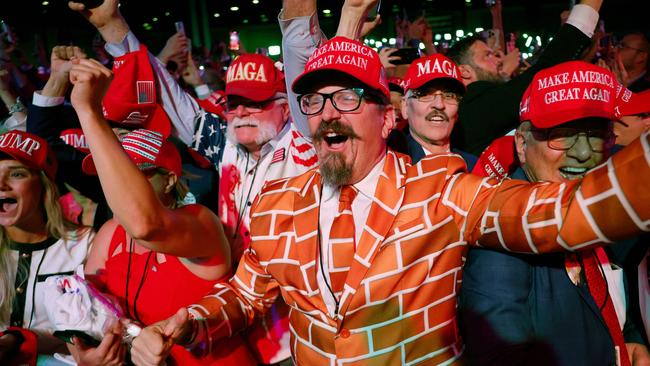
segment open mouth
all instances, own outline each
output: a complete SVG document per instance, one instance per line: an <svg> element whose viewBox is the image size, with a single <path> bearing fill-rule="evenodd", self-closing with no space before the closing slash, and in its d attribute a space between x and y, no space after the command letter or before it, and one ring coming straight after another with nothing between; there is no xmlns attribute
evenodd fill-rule
<svg viewBox="0 0 650 366"><path fill-rule="evenodd" d="M562 176L566 179L572 180L573 179L578 179L583 177L589 169L585 167L562 167L559 169L561 176Z"/></svg>
<svg viewBox="0 0 650 366"><path fill-rule="evenodd" d="M334 133L336 132L327 132L324 136L323 140L331 147L335 148L340 147L347 141L348 141L349 137L350 136Z"/></svg>
<svg viewBox="0 0 650 366"><path fill-rule="evenodd" d="M435 122L439 123L448 122L448 120L447 116L437 111L435 111L426 116L426 120L430 122Z"/></svg>
<svg viewBox="0 0 650 366"><path fill-rule="evenodd" d="M14 209L17 204L17 200L13 198L0 198L0 212L4 213L13 209Z"/></svg>

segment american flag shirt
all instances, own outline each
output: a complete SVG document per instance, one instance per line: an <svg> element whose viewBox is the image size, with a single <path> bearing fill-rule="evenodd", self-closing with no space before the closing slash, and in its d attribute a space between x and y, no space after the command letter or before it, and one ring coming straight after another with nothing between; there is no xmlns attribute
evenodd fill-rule
<svg viewBox="0 0 650 366"><path fill-rule="evenodd" d="M226 121L211 113L203 112L196 124L197 128L192 147L209 161L219 173L219 196L218 213L231 246L233 268L237 267L240 258L250 244L250 209L253 201L267 181L297 176L315 167L318 163L316 153L311 143L301 135L289 119L277 136L262 146L259 159L255 159L246 149L226 138ZM263 363L271 364L289 357L291 352L288 346L289 332L286 305L277 305L258 324L249 330L248 343Z"/></svg>

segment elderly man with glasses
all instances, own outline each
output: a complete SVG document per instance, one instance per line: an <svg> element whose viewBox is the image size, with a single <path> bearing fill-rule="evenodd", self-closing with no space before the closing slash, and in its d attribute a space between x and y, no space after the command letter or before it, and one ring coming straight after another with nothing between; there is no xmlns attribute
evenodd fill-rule
<svg viewBox="0 0 650 366"><path fill-rule="evenodd" d="M625 82L627 87L635 93L650 89L650 80L647 71L649 59L650 46L650 42L647 35L642 32L633 32L625 35L617 45L616 56L622 63L627 74Z"/></svg>
<svg viewBox="0 0 650 366"><path fill-rule="evenodd" d="M458 120L459 103L464 95L466 90L461 78L459 69L455 63L440 53L428 56L421 57L410 64L405 77L406 93L402 101L401 112L403 117L408 120L409 130L406 138L408 143L408 154L415 165L425 155L454 152L462 156L471 172L477 159L474 155L455 149L451 145L450 138L452 131Z"/></svg>
<svg viewBox="0 0 650 366"><path fill-rule="evenodd" d="M558 253L533 256L509 253L474 247L468 253L459 303L460 326L472 364L481 365L638 365L641 360L650 361L650 356L632 322L626 320L625 295L622 269L610 261L603 247L576 253ZM524 95L521 110L521 123L515 134L515 149L521 165L511 178L540 182L554 182L566 184L579 179L606 160L614 143L612 124L616 117L615 110L618 84L613 74L599 67L578 60L561 64L537 73ZM631 93L624 88L620 95ZM620 219L612 215L611 221Z"/></svg>

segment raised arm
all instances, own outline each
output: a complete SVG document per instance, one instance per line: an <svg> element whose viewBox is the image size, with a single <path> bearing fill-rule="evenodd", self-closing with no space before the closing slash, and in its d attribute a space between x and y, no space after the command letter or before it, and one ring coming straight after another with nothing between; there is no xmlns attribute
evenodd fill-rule
<svg viewBox="0 0 650 366"><path fill-rule="evenodd" d="M152 250L188 258L205 258L218 256L225 265L230 262L228 247L220 221L211 211L201 205L191 205L175 209L168 208L160 201L150 183L145 176L131 161L102 115L101 102L112 77L112 72L95 60L75 60L70 76L74 86L71 97L74 106L85 134L104 193L117 221L122 224L128 234L144 246Z"/></svg>
<svg viewBox="0 0 650 366"><path fill-rule="evenodd" d="M282 47L285 79L291 116L294 124L303 135L309 137L310 133L306 116L301 113L298 104L296 97L291 88L293 82L302 72L308 58L319 45L326 40L319 26L315 0L283 0L283 7L278 18L282 34Z"/></svg>
<svg viewBox="0 0 650 366"><path fill-rule="evenodd" d="M201 113L198 105L191 96L180 87L175 79L166 69L163 63L150 53L150 61L160 87L160 100L174 127L174 133L187 145L192 144L196 122ZM118 0L104 0L103 4L96 8L87 10L82 3L69 2L69 7L83 15L100 33L106 42L106 50L114 57L122 56L127 53L139 50L140 43L136 36L132 33L126 21L119 10Z"/></svg>
<svg viewBox="0 0 650 366"><path fill-rule="evenodd" d="M472 176L460 175L451 180L446 190L450 202L459 202L458 208L465 206L467 213L463 237L470 243L508 251L528 253L539 253L564 250L571 251L586 249L592 246L612 243L650 230L650 187L646 184L650 179L650 134L646 133L633 143L609 159L605 164L593 169L581 180L576 180L569 183L545 183L531 184L523 181L507 180L497 186L495 181L476 179ZM477 188L477 193L469 206L460 202L467 200L468 191L462 192L453 187L462 181Z"/></svg>

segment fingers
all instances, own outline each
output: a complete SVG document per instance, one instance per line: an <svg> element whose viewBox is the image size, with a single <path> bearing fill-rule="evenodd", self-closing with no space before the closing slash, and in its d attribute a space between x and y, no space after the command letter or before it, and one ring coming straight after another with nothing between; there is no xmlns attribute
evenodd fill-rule
<svg viewBox="0 0 650 366"><path fill-rule="evenodd" d="M81 11L85 10L85 4L76 2L70 1L68 2L68 6L71 10L76 11Z"/></svg>
<svg viewBox="0 0 650 366"><path fill-rule="evenodd" d="M171 349L172 344L171 341L165 341L163 334L163 328L158 324L157 324L144 328L139 336L135 338L132 345L131 354L132 361L137 365L158 365L162 363Z"/></svg>
<svg viewBox="0 0 650 366"><path fill-rule="evenodd" d="M189 328L189 314L186 308L182 307L176 313L164 327L164 335L173 339L176 340L182 337L187 332L187 328Z"/></svg>

